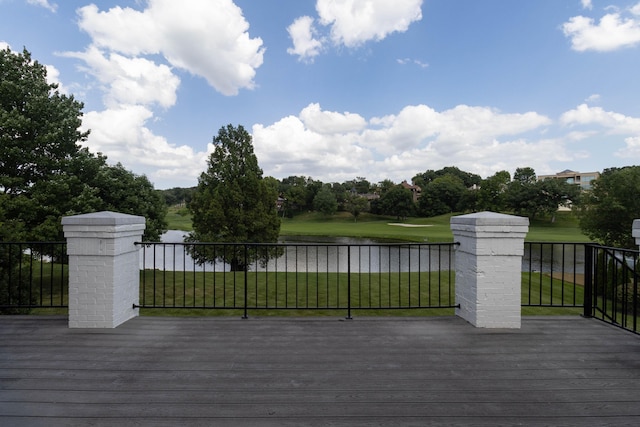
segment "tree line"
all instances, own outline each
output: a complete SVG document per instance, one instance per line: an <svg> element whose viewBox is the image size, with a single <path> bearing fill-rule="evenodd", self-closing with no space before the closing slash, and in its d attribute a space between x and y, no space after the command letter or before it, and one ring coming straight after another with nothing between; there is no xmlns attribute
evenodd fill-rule
<svg viewBox="0 0 640 427"><path fill-rule="evenodd" d="M516 168L513 179L508 171L500 171L485 179L475 174L451 166L436 170L428 170L413 177L412 184L395 183L387 179L377 183L370 183L364 176L340 183L327 183L304 176L291 176L280 180L269 178L277 192L277 206L282 217L291 217L304 212L315 211L328 215L341 211L349 212L356 218L363 212L397 217L398 219L410 217L431 217L454 212L464 212L487 211L508 212L528 217L532 219L544 216L552 216L559 206L579 203L581 193L579 187L562 180L551 179L538 181L533 167ZM162 191L169 205L189 203L195 192L195 188L175 188Z"/></svg>

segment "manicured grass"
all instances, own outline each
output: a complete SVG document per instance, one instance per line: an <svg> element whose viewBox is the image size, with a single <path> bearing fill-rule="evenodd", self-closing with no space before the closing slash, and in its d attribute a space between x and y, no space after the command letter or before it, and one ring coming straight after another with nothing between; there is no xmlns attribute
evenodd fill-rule
<svg viewBox="0 0 640 427"><path fill-rule="evenodd" d="M293 218L283 218L281 225L280 236L318 236L341 237L370 238L379 240L417 242L453 242L453 237L450 227L451 214L428 218L409 218L402 220L392 217L379 216L366 213L362 214L356 222L351 215L345 212L340 212L331 216L327 216L314 212L299 215ZM526 241L569 242L587 242L591 240L580 232L576 218L569 212L558 212L554 223L549 218L531 221L529 232ZM190 216L185 209L172 208L167 218L169 222L169 229L174 229L188 231L192 230Z"/></svg>
<svg viewBox="0 0 640 427"><path fill-rule="evenodd" d="M266 316L293 315L315 316L320 315L335 315L339 312L346 312L348 307L372 315L382 313L408 315L424 315L429 310L420 310L417 314L410 307L444 307L453 305L453 285L448 272L438 273L382 273L360 274L334 273L214 272L167 272L148 270L142 273L141 305L159 308L144 310L145 314L183 314L220 315L242 313L234 308L242 308L246 302L251 312ZM245 298L245 279L247 285Z"/></svg>
<svg viewBox="0 0 640 427"><path fill-rule="evenodd" d="M193 231L191 215L187 208L177 206L173 206L169 207L166 219L169 225L168 229L172 230Z"/></svg>
<svg viewBox="0 0 640 427"><path fill-rule="evenodd" d="M145 270L141 274L141 288L140 303L158 308L141 309L141 315L158 316L243 316L245 273L178 272ZM453 273L445 272L440 273L391 273L351 274L351 311L353 316L419 316L454 315L454 308L408 308L419 306L440 307L453 304L455 291ZM247 276L247 298L250 316L346 316L348 303L347 284L349 278L347 273L260 273L249 272ZM580 307L570 307L575 304L580 305L583 300L583 287L567 281L563 282L540 273L522 273L522 315L580 315L584 310ZM44 287L40 296L45 303L53 296L54 301L59 298L60 288L55 287ZM67 314L67 308L41 308L31 310L31 314Z"/></svg>

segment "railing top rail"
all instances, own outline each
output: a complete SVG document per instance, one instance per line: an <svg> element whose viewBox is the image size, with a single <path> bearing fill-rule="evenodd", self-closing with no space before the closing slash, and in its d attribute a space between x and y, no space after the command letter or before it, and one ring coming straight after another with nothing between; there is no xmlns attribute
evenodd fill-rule
<svg viewBox="0 0 640 427"><path fill-rule="evenodd" d="M230 246L256 246L273 247L308 246L312 247L321 246L345 247L346 246L356 247L387 246L393 247L402 246L452 246L460 244L456 242L423 242L425 243L413 242L383 243L326 243L318 242L314 243L308 242L270 243L227 242L145 242L135 242L136 245L184 245L188 246L193 245Z"/></svg>
<svg viewBox="0 0 640 427"><path fill-rule="evenodd" d="M620 252L633 253L640 254L640 250L638 249L622 248L607 246L596 243L587 243L588 246L600 249L614 251Z"/></svg>

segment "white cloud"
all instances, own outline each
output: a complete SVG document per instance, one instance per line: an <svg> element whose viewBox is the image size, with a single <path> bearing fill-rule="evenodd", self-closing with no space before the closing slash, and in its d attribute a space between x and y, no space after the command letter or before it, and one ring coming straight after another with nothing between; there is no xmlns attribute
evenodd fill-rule
<svg viewBox="0 0 640 427"><path fill-rule="evenodd" d="M570 126L575 126L579 125L583 126L592 125L603 127L613 134L621 134L630 133L640 135L640 118L630 117L617 112L606 111L600 107L591 107L586 104L582 104L574 109L566 112L560 118L561 123Z"/></svg>
<svg viewBox="0 0 640 427"><path fill-rule="evenodd" d="M614 152L615 156L626 159L632 159L636 160L640 159L640 136L633 137L629 137L625 139L625 148L623 148Z"/></svg>
<svg viewBox="0 0 640 427"><path fill-rule="evenodd" d="M122 105L99 112L93 111L84 114L82 130L91 129L87 145L93 152L101 152L107 154L110 162L120 162L133 169L138 173L146 173L152 180L170 177L175 177L185 181L185 185L192 185L201 171L205 170L208 153L202 152L194 152L192 148L185 145L177 146L168 142L164 137L156 135L145 125L153 116L153 112L142 105Z"/></svg>
<svg viewBox="0 0 640 427"><path fill-rule="evenodd" d="M322 40L314 38L317 32L313 25L314 19L308 16L303 16L296 19L287 29L288 32L293 42L293 48L288 48L287 53L299 56L299 60L308 62L312 62L314 57L320 54L322 47Z"/></svg>
<svg viewBox="0 0 640 427"><path fill-rule="evenodd" d="M407 106L396 115L372 118L368 121L356 114L323 111L318 104L310 104L301 111L299 117L289 116L269 126L258 124L253 127L254 148L265 174L281 178L292 175L311 176L326 182L342 181L363 175L374 182L389 178L398 183L428 169L436 169L454 164L462 169L488 176L503 168L509 170L522 165L547 170L549 161L564 161L574 159L578 154L566 149L561 138L527 139L524 135L533 131L540 131L552 123L550 119L537 113L505 114L493 109L461 105L441 113L426 105Z"/></svg>
<svg viewBox="0 0 640 427"><path fill-rule="evenodd" d="M356 132L361 130L366 126L366 122L364 118L357 114L353 114L348 112L342 113L326 111L322 111L319 104L313 103L304 108L300 114L300 118L306 127L312 131L321 134L330 134Z"/></svg>
<svg viewBox="0 0 640 427"><path fill-rule="evenodd" d="M58 5L54 3L51 3L47 0L27 0L27 3L33 5L43 7L49 10L50 11L55 13L57 10Z"/></svg>
<svg viewBox="0 0 640 427"><path fill-rule="evenodd" d="M0 40L0 50L4 50L8 48L11 49L11 47L7 42Z"/></svg>
<svg viewBox="0 0 640 427"><path fill-rule="evenodd" d="M576 16L571 18L562 26L564 34L571 39L572 49L579 51L586 51L591 50L604 52L631 47L640 44L640 2L629 10L634 17L623 17L620 12L616 10L603 16L596 25L594 19L583 16Z"/></svg>
<svg viewBox="0 0 640 427"><path fill-rule="evenodd" d="M593 8L592 1L593 0L581 0L582 7L585 9L591 10Z"/></svg>
<svg viewBox="0 0 640 427"><path fill-rule="evenodd" d="M248 33L249 25L242 15L242 11L230 0L182 0L178 6L173 0L149 0L146 9L139 11L129 8L114 7L106 11L99 11L96 5L86 6L78 10L80 27L90 35L95 46L129 56L160 54L172 65L204 78L218 91L225 95L236 95L241 88L253 88L256 69L262 65L264 49L260 38L250 38Z"/></svg>
<svg viewBox="0 0 640 427"><path fill-rule="evenodd" d="M422 16L421 10L422 0L398 0L391 2L387 0L318 0L316 6L321 25L331 25L331 39L335 44L350 47L356 47L370 40L382 40L390 34L396 32L405 32L412 22L421 20Z"/></svg>
<svg viewBox="0 0 640 427"><path fill-rule="evenodd" d="M591 102L596 103L600 101L601 96L598 94L592 94L584 101L589 102Z"/></svg>
<svg viewBox="0 0 640 427"><path fill-rule="evenodd" d="M327 29L329 33L328 37L335 46L345 46L349 48L356 48L369 41L379 41L384 39L392 33L407 31L411 24L422 19L422 13L421 8L423 0L396 0L392 2L387 0L317 0L316 7L320 24ZM326 38L318 35L319 29L313 26L313 18L306 16L297 19L287 28L294 43L294 47L287 50L291 55L299 55L301 60L307 60L319 54L323 48Z"/></svg>
<svg viewBox="0 0 640 427"><path fill-rule="evenodd" d="M574 128L579 126L587 128L589 130L581 132L587 137L600 134L611 135L629 135L624 139L625 147L614 151L614 155L621 158L640 160L640 118L627 116L623 114L610 111L606 111L600 107L590 107L584 103L572 110L568 111L561 116L560 121L563 124Z"/></svg>
<svg viewBox="0 0 640 427"><path fill-rule="evenodd" d="M122 104L139 104L148 105L156 103L161 106L166 108L176 104L176 92L180 82L179 78L173 74L170 68L163 64L159 65L145 58L129 58L113 52L107 57L96 46L91 46L85 52L77 53L66 53L65 55L82 59L88 66L87 71L95 76L104 87L105 95L105 105L110 106Z"/></svg>
<svg viewBox="0 0 640 427"><path fill-rule="evenodd" d="M118 6L102 11L93 4L78 9L78 26L91 37L91 44L82 52L67 52L62 55L83 60L82 70L94 77L103 96L104 110L84 113L83 128L92 130L86 144L94 151L100 151L107 155L111 162L121 162L138 173L145 173L155 182L183 181L185 186L193 185L199 173L206 168L207 152L196 152L188 146L171 144L163 136L155 135L147 123L157 119L154 108L169 108L176 104L180 80L175 70L181 69L205 79L216 90L225 95L235 95L242 89L253 89L256 69L262 65L264 50L261 39L249 37L249 26L240 9L230 0L183 0L178 3L171 0L150 0L136 3L144 6L140 10Z"/></svg>

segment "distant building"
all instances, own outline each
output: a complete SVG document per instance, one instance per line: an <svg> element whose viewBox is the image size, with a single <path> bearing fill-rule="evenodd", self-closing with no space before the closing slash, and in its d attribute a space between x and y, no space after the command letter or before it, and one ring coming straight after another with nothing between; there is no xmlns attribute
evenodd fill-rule
<svg viewBox="0 0 640 427"><path fill-rule="evenodd" d="M590 190L592 187L591 182L596 179L600 177L600 172L591 172L583 173L570 170L565 170L554 175L541 175L537 177L538 180L553 179L560 179L564 180L568 183L578 185L581 189L586 190Z"/></svg>
<svg viewBox="0 0 640 427"><path fill-rule="evenodd" d="M414 183L410 184L405 180L399 185L401 185L405 188L411 191L413 196L413 201L416 202L420 196L422 191L421 187L418 186L413 184Z"/></svg>

